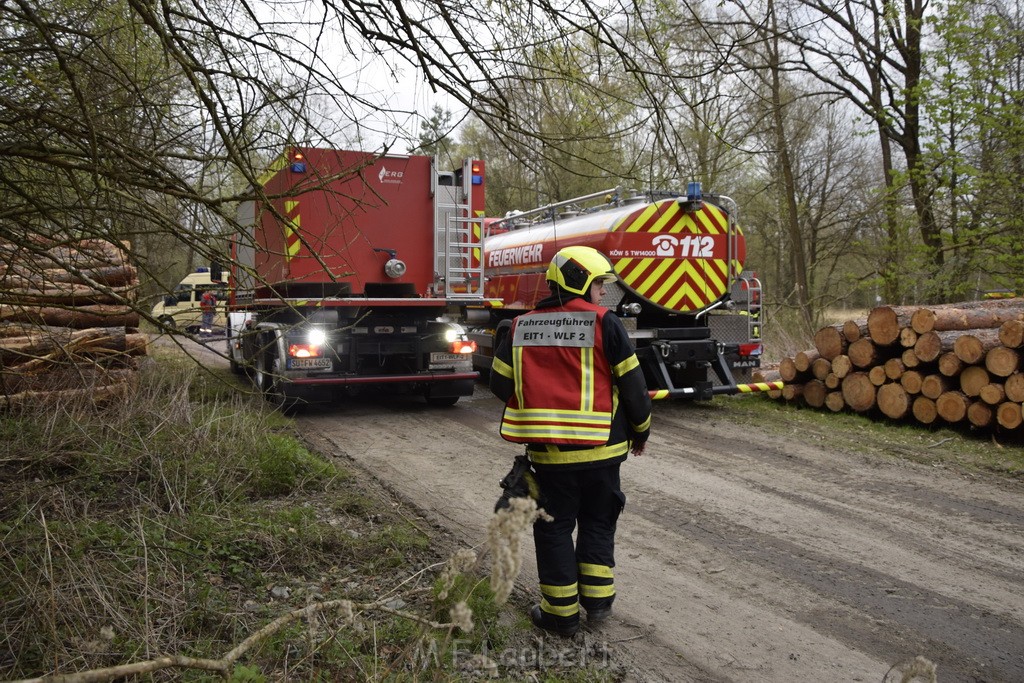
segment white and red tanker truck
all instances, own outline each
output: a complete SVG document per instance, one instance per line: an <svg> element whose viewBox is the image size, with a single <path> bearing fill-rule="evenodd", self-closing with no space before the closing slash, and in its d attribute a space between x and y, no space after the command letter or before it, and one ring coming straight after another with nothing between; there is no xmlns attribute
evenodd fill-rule
<svg viewBox="0 0 1024 683"><path fill-rule="evenodd" d="M312 148L289 149L258 181L257 198L240 205L238 220L241 230L232 240L228 316L227 351L234 371L249 371L257 391L285 407L330 400L338 391L353 392L371 386L395 392L422 394L430 404L449 405L472 393L478 374L472 366L473 345L462 326L467 306L483 304L483 273L480 261L480 218L483 214L484 171L482 161L468 161L452 171L437 170L430 156L385 155Z"/></svg>
<svg viewBox="0 0 1024 683"><path fill-rule="evenodd" d="M686 196L633 194L623 198L613 189L484 222L485 306L470 308L470 339L476 342L475 364L489 368L491 356L516 315L531 309L549 293L545 280L546 268L557 250L570 245L590 245L608 256L619 278L609 287L603 304L620 315L632 337L653 398L679 397L706 401L715 395L776 389L776 384L748 383L753 369L759 367L762 348L760 336L761 288L758 278L743 272L747 243L736 219L736 203L724 196L702 194L699 183L690 183Z"/></svg>

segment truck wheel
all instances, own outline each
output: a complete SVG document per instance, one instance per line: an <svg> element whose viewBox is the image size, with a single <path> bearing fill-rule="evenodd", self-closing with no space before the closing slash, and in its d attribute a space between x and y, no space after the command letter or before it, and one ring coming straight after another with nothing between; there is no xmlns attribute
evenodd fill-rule
<svg viewBox="0 0 1024 683"><path fill-rule="evenodd" d="M256 357L252 375L252 381L255 389L266 396L268 391L272 388L271 366L271 360L268 353L262 351Z"/></svg>
<svg viewBox="0 0 1024 683"><path fill-rule="evenodd" d="M158 322L162 325L167 329L172 330L176 329L176 323L173 317L165 315L158 318Z"/></svg>

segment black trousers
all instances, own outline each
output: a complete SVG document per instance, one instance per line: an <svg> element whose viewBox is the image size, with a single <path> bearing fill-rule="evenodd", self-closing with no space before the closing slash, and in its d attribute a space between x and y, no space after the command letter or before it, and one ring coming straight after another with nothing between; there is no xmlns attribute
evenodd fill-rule
<svg viewBox="0 0 1024 683"><path fill-rule="evenodd" d="M534 535L543 611L565 623L578 621L580 604L588 610L610 607L615 597L612 569L614 565L614 542L617 520L625 504L625 497L620 489L619 462L611 465L577 470L543 469L536 472L544 508L555 520L550 522L539 520L534 524ZM574 544L573 531L579 526Z"/></svg>

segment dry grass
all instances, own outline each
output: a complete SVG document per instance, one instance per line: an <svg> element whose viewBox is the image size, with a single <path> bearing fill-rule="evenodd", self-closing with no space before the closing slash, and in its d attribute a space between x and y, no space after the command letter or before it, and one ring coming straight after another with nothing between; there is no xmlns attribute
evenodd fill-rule
<svg viewBox="0 0 1024 683"><path fill-rule="evenodd" d="M542 671L546 680L610 680L618 675L607 658L590 667L535 664L516 659L498 665L487 652L529 652L537 637L522 616L522 603L498 608L481 560L466 552L456 553L441 576L449 550L343 469L307 450L291 434L292 424L234 388L228 375L211 375L178 358L163 358L145 371L132 399L100 411L88 406L67 404L53 410L6 415L0 425L0 567L0 680L140 664L160 656L168 667L188 667L203 659L208 672L177 668L174 677L207 681L217 662L230 662L231 680L468 680L504 671L510 681ZM227 656L241 643L250 643L236 661Z"/></svg>

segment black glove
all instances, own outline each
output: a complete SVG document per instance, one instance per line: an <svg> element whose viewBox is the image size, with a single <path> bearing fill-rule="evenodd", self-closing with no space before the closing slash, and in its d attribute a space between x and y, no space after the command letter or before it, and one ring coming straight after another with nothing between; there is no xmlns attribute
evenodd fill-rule
<svg viewBox="0 0 1024 683"><path fill-rule="evenodd" d="M630 451L633 452L643 451L645 445L650 435L650 429L648 429L643 432L638 433L634 433L630 446Z"/></svg>
<svg viewBox="0 0 1024 683"><path fill-rule="evenodd" d="M515 458L512 468L499 483L503 491L494 508L495 512L508 507L511 498L527 497L532 498L538 502L540 498L539 487L531 467L531 463L526 455L520 455Z"/></svg>

